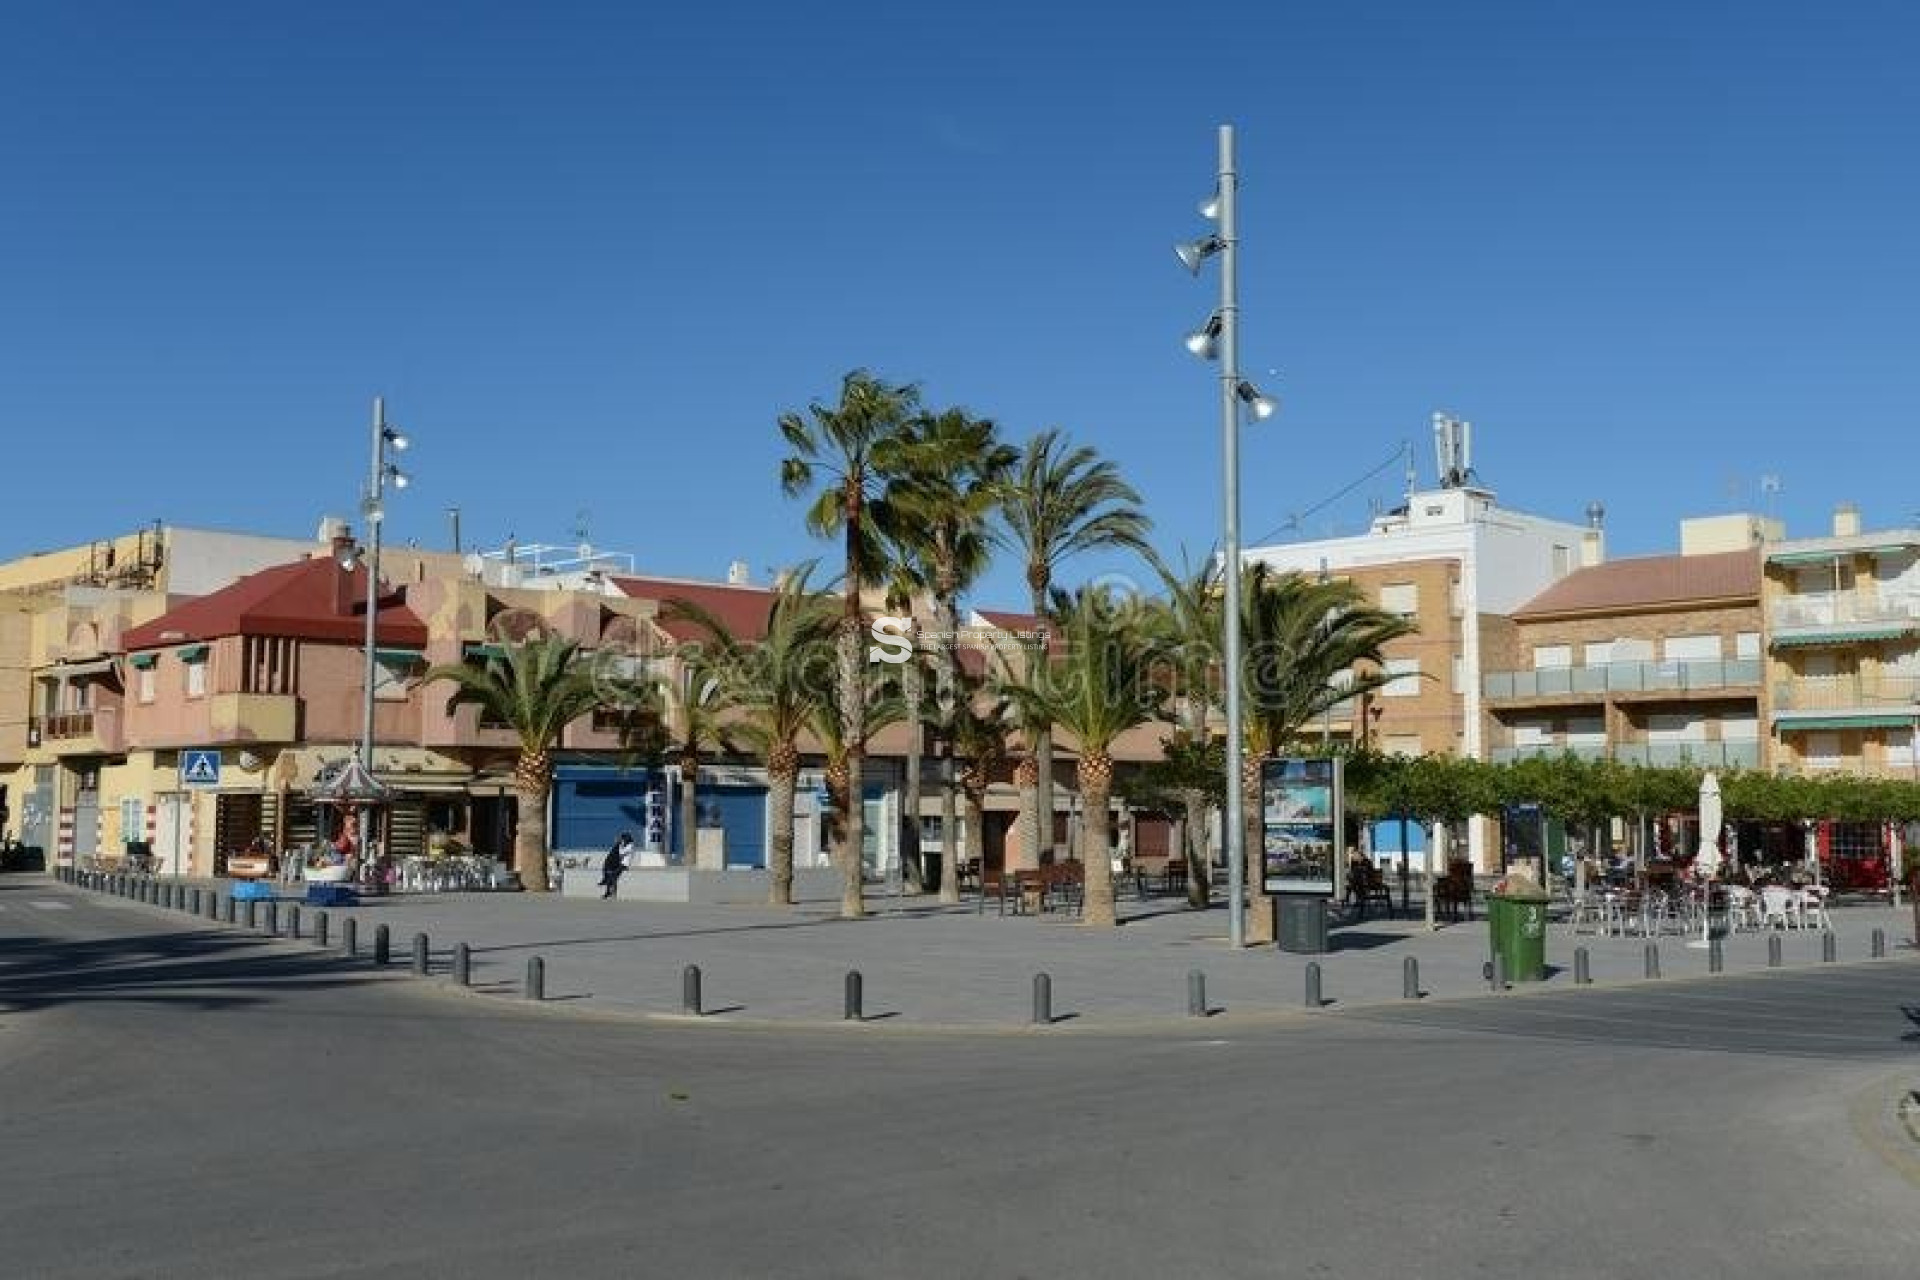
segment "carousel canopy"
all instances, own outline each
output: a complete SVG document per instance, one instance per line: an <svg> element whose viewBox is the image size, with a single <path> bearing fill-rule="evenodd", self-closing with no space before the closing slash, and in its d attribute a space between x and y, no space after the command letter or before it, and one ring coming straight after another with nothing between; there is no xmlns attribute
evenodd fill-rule
<svg viewBox="0 0 1920 1280"><path fill-rule="evenodd" d="M322 771L311 793L316 802L358 806L389 803L393 797L393 790L373 776L356 756L348 759L345 763Z"/></svg>

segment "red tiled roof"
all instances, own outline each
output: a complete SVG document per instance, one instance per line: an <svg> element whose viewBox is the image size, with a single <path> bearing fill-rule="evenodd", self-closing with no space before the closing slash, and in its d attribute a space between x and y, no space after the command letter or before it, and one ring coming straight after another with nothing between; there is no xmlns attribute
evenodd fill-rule
<svg viewBox="0 0 1920 1280"><path fill-rule="evenodd" d="M1030 635L1038 629L1041 621L1038 616L1030 613L1021 613L981 609L974 611L989 624L1001 630L1022 635Z"/></svg>
<svg viewBox="0 0 1920 1280"><path fill-rule="evenodd" d="M237 634L348 642L364 640L366 569L357 565L348 575L346 598L351 604L344 613L335 610L336 579L342 572L330 557L317 556L253 573L218 591L189 600L123 635L122 644L127 651L159 647L185 640L208 640ZM380 600L376 621L376 644L421 648L428 642L427 626L404 603L401 593L390 592Z"/></svg>
<svg viewBox="0 0 1920 1280"><path fill-rule="evenodd" d="M775 593L768 588L633 577L613 577L612 582L626 597L658 601L664 614L670 602L681 600L700 607L715 615L735 639L744 642L757 641L764 636ZM703 638L704 630L693 622L669 620L663 616L657 620L660 628L678 643Z"/></svg>
<svg viewBox="0 0 1920 1280"><path fill-rule="evenodd" d="M1757 548L1694 556L1674 555L1628 558L1580 569L1557 581L1514 612L1516 618L1663 607L1689 602L1724 600L1758 602L1761 584L1761 559Z"/></svg>

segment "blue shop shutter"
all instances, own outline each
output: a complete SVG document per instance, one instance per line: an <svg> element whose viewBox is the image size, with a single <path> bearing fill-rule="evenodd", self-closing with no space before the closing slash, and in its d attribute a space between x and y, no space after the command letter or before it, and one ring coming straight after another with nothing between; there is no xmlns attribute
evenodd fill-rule
<svg viewBox="0 0 1920 1280"><path fill-rule="evenodd" d="M702 787L699 792L703 809L710 804L717 807L725 833L726 861L728 866L765 867L767 851L767 789L762 786L729 786Z"/></svg>
<svg viewBox="0 0 1920 1280"><path fill-rule="evenodd" d="M574 766L557 769L554 787L554 829L551 843L556 850L609 849L623 832L631 833L637 842L642 838L645 824L645 795L654 778L647 770L623 771Z"/></svg>

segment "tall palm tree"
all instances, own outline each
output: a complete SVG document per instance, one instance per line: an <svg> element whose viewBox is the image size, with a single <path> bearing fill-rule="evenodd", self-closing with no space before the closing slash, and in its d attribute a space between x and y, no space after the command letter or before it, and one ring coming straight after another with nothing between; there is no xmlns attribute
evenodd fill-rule
<svg viewBox="0 0 1920 1280"><path fill-rule="evenodd" d="M669 699L672 708L669 752L678 767L681 779L679 827L681 834L683 864L690 867L697 864L698 842L698 776L703 757L712 750L727 750L729 743L721 691L713 680L697 676L697 664L684 664Z"/></svg>
<svg viewBox="0 0 1920 1280"><path fill-rule="evenodd" d="M1145 551L1150 521L1141 509L1139 493L1121 477L1117 467L1088 446L1074 446L1058 429L1048 429L1029 440L1019 462L1004 487L1000 513L1012 542L1022 556L1033 610L1043 632L1047 629L1049 596L1057 566L1075 554L1107 547ZM1035 745L1034 765L1037 770L1034 824L1039 836L1039 853L1052 846L1052 727L1042 726ZM1045 637L1035 641L1036 658L1046 653Z"/></svg>
<svg viewBox="0 0 1920 1280"><path fill-rule="evenodd" d="M985 799L994 771L1007 756L1010 727L1008 700L991 693L985 679L963 676L961 684L955 689L950 712L944 718L944 733L949 743L950 756L959 766L958 785L965 804L965 825L971 843L970 854L980 859L980 868L985 869ZM959 851L957 841L948 835L948 868L956 870ZM958 900L957 874L953 900Z"/></svg>
<svg viewBox="0 0 1920 1280"><path fill-rule="evenodd" d="M553 634L536 634L503 648L477 666L465 662L435 666L423 676L424 684L445 680L455 686L447 704L449 713L463 704L479 706L482 720L503 724L518 738L519 752L514 774L517 805L514 864L524 890L541 893L547 890L549 850L547 808L553 777L552 752L567 725L607 701L577 642Z"/></svg>
<svg viewBox="0 0 1920 1280"><path fill-rule="evenodd" d="M817 702L808 724L824 755L824 782L830 803L826 819L830 834L837 840L845 833L850 814L863 807L864 799L856 800L848 764L856 749L863 750L867 743L845 739L840 698ZM870 735L904 719L907 712L900 691L901 679L891 671L866 685L862 695L868 700L862 715L863 731Z"/></svg>
<svg viewBox="0 0 1920 1280"><path fill-rule="evenodd" d="M1194 767L1208 754L1209 716L1219 702L1217 695L1223 661L1223 629L1222 566L1218 557L1208 557L1198 566L1175 572L1156 557L1150 558L1166 589L1154 610L1174 695L1167 705L1176 732L1167 747L1168 776L1180 779L1175 795L1183 813L1182 855L1187 864L1188 904L1202 908L1210 902L1205 821L1212 791L1200 784L1200 775Z"/></svg>
<svg viewBox="0 0 1920 1280"><path fill-rule="evenodd" d="M717 615L691 601L670 601L665 616L691 622L701 630L701 640L681 647L681 659L687 664L691 687L709 691L714 714L731 713L737 716L736 732L762 757L769 778L771 821L768 900L775 905L791 905L793 881L794 798L799 766L798 741L822 706L828 704L835 661L832 647L839 616L831 598L810 590L805 570L791 574L770 601L764 636L756 643L740 642Z"/></svg>
<svg viewBox="0 0 1920 1280"><path fill-rule="evenodd" d="M1155 671L1155 638L1142 608L1129 602L1118 602L1108 590L1095 587L1069 594L1056 592L1051 615L1059 624L1063 646L1059 655L1035 673L1039 678L1014 692L1016 699L1036 705L1042 716L1074 735L1079 749L1077 773L1084 813L1079 854L1085 879L1084 919L1090 926L1116 924L1108 811L1113 775L1112 747L1121 734L1155 718L1164 696Z"/></svg>
<svg viewBox="0 0 1920 1280"><path fill-rule="evenodd" d="M913 649L908 661L897 666L901 696L909 713L910 731L906 746L902 810L898 827L899 853L907 883L922 888L920 820L923 787L924 723L924 669L919 622L914 607L915 597L925 584L910 542L903 530L889 529L886 538L889 551L885 601L887 613L908 621Z"/></svg>
<svg viewBox="0 0 1920 1280"><path fill-rule="evenodd" d="M884 552L873 507L889 472L896 466L903 428L918 408L918 391L913 386L888 384L861 370L845 376L837 405L814 402L805 414L789 411L778 418L779 429L793 453L781 462L782 489L789 497L807 494L819 476L822 484L805 514L808 529L819 537L841 536L845 559L842 610L837 640L842 737L851 745L848 760L849 785L856 802L850 806L837 849L844 879L841 912L846 918L864 915L862 864L864 821L859 797L863 794L864 724L866 670L860 590L884 581Z"/></svg>
<svg viewBox="0 0 1920 1280"><path fill-rule="evenodd" d="M1003 496L1003 487L1019 453L998 439L996 425L957 408L920 416L911 425L898 474L888 488L888 503L904 561L914 567L916 581L933 594L936 709L944 722L954 710L960 678L958 644L960 596L983 574L990 560L990 521ZM943 844L939 894L946 903L960 900L954 858L956 782L950 725L942 725L947 747L941 794Z"/></svg>
<svg viewBox="0 0 1920 1280"><path fill-rule="evenodd" d="M1277 573L1261 562L1244 569L1242 593L1242 698L1246 744L1242 777L1246 884L1259 884L1261 840L1260 780L1264 762L1286 749L1313 721L1338 703L1379 690L1396 679L1381 670L1386 643L1417 631L1413 620L1369 604L1359 588L1347 580L1319 581L1293 572ZM1267 941L1272 922L1266 912L1250 913L1248 941Z"/></svg>

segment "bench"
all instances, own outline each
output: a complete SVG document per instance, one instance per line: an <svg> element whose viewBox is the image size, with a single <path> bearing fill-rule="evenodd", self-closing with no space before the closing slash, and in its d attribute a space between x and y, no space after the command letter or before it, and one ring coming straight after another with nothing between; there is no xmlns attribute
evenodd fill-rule
<svg viewBox="0 0 1920 1280"><path fill-rule="evenodd" d="M1450 863L1447 873L1435 881L1433 891L1437 912L1450 920L1459 920L1463 911L1468 922L1473 919L1472 905L1474 889L1474 879L1471 863Z"/></svg>

